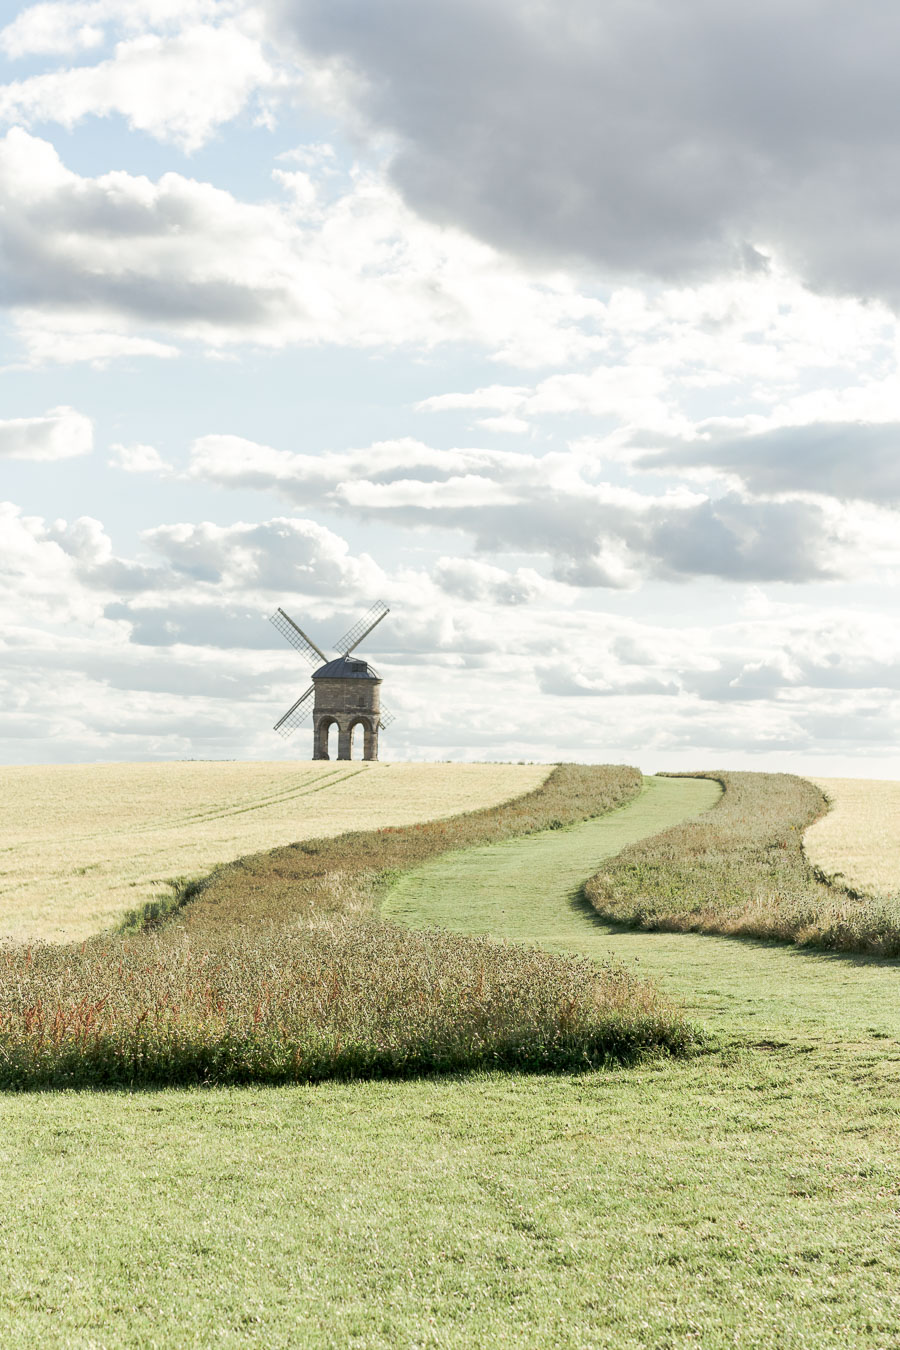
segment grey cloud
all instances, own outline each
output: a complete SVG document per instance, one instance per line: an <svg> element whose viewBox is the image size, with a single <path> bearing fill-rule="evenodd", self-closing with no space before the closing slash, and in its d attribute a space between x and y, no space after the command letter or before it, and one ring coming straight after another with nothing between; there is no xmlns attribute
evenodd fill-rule
<svg viewBox="0 0 900 1350"><path fill-rule="evenodd" d="M163 647L185 645L223 649L280 650L283 644L275 631L260 611L224 603L186 603L173 601L170 605L137 606L119 601L105 606L104 614L107 619L127 620L131 626L131 641L140 646Z"/></svg>
<svg viewBox="0 0 900 1350"><path fill-rule="evenodd" d="M205 664L192 667L185 661L174 663L167 659L148 659L146 654L85 648L60 649L53 651L42 651L37 658L34 651L20 651L4 655L4 666L10 674L14 671L16 683L27 683L30 677L35 687L51 675L70 675L76 678L89 678L108 690L174 695L186 699L194 697L264 702L267 693L257 675L232 665L215 668ZM104 716L102 699L96 709L100 720ZM236 643L226 642L217 645L236 648Z"/></svg>
<svg viewBox="0 0 900 1350"><path fill-rule="evenodd" d="M363 121L397 140L392 176L411 204L429 217L458 224L503 248L564 262L577 259L621 272L687 279L736 265L764 268L767 247L782 253L815 287L900 301L895 242L900 218L900 102L895 98L900 12L879 0L792 0L759 0L751 6L717 1L540 0L523 6L518 0L390 0L373 7L367 0L268 0L279 37L290 36L309 54L336 62L351 74L344 82Z"/></svg>
<svg viewBox="0 0 900 1350"><path fill-rule="evenodd" d="M746 500L734 493L717 500L708 500L686 511L668 513L658 507L646 535L647 552L656 559L658 575L673 577L716 576L738 581L810 581L836 577L837 573L828 560L827 539L821 538L826 526L819 507L794 500L783 503Z"/></svg>
<svg viewBox="0 0 900 1350"><path fill-rule="evenodd" d="M113 558L95 566L81 570L80 575L85 584L94 588L114 591L120 594L135 594L150 590L154 591L172 589L176 581L167 570L117 558Z"/></svg>
<svg viewBox="0 0 900 1350"><path fill-rule="evenodd" d="M655 471L706 468L738 476L754 493L818 492L846 500L854 499L893 504L900 503L900 423L872 424L837 422L783 427L761 433L729 438L715 435L707 440L673 442L637 456L636 467Z"/></svg>
<svg viewBox="0 0 900 1350"><path fill-rule="evenodd" d="M377 584L382 573L366 554L354 558L343 538L312 521L293 518L278 518L260 523L220 527L208 522L157 527L144 533L144 539L166 559L175 573L199 582L217 584L222 581L311 594L331 593Z"/></svg>
<svg viewBox="0 0 900 1350"><path fill-rule="evenodd" d="M900 659L859 657L842 650L839 635L833 634L831 644L826 644L823 634L823 649L818 657L805 653L799 656L787 644L781 651L773 652L768 659L750 660L733 657L725 658L717 671L689 671L681 677L685 688L707 700L731 702L768 700L785 691L811 689L834 692L867 690L900 691Z"/></svg>
<svg viewBox="0 0 900 1350"><path fill-rule="evenodd" d="M8 202L0 224L0 302L6 306L49 307L63 314L87 310L150 323L248 330L247 335L302 313L303 307L282 273L275 281L260 272L257 241L268 234L283 263L296 255L272 238L279 221L265 208L241 204L227 193L171 172L155 183L119 171L94 180L69 172L49 144L15 127L0 142L0 191Z"/></svg>
<svg viewBox="0 0 900 1350"><path fill-rule="evenodd" d="M833 711L822 709L811 712L799 711L796 715L798 724L804 728L812 743L844 746L850 752L864 744L868 753L877 753L896 745L897 733L896 713L890 707L880 704L869 703L863 706L841 711L842 715L836 716Z"/></svg>
<svg viewBox="0 0 900 1350"><path fill-rule="evenodd" d="M739 581L781 581L802 582L834 578L838 574L828 555L835 540L822 511L814 503L749 501L736 494L686 507L665 501L631 506L551 491L514 503L493 506L418 510L412 505L362 513L369 519L379 518L397 525L443 525L474 536L476 547L483 552L511 551L550 556L554 578L574 586L622 588L646 576L678 581L703 576Z"/></svg>
<svg viewBox="0 0 900 1350"><path fill-rule="evenodd" d="M229 438L209 438L199 441L192 476L221 485L274 490L307 509L318 507L400 527L445 527L470 536L480 552L512 551L550 558L554 579L576 586L624 588L647 576L679 580L701 576L740 581L807 581L829 579L838 574L836 529L818 504L802 501L767 501L732 492L717 498L639 498L591 481L577 458L474 450L437 452L412 442L396 451L390 466L374 456L377 485L368 476L366 451L354 451L322 457L293 456L241 441L240 456ZM430 455L428 483L410 479L403 450L414 466ZM472 586L455 574L449 584ZM442 477L432 476L444 460Z"/></svg>
<svg viewBox="0 0 900 1350"><path fill-rule="evenodd" d="M61 312L81 312L87 307L155 324L257 325L281 318L286 308L286 295L227 279L206 279L191 273L188 263L162 271L151 258L129 273L118 261L93 269L66 255L59 248L60 236L77 227L68 223L65 194L59 194L51 230L44 230L26 215L18 226L7 221L0 243L4 263L0 279L0 303L6 306L51 307ZM82 229L79 243L89 249L91 232Z"/></svg>
<svg viewBox="0 0 900 1350"><path fill-rule="evenodd" d="M433 578L443 591L452 596L471 601L487 601L507 606L517 606L529 603L544 596L548 588L543 578L532 569L520 568L512 572L466 558L440 558L433 570Z"/></svg>

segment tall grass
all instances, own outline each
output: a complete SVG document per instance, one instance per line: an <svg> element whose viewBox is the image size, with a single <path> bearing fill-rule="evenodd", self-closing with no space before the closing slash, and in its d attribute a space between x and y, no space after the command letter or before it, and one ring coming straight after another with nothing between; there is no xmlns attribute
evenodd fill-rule
<svg viewBox="0 0 900 1350"><path fill-rule="evenodd" d="M868 897L832 884L808 862L803 849L803 831L824 813L827 804L820 790L805 779L785 774L713 772L696 775L721 782L725 794L710 813L634 845L613 859L585 885L585 895L602 917L646 930L689 931L772 939L833 950L900 957L900 903Z"/></svg>
<svg viewBox="0 0 900 1350"><path fill-rule="evenodd" d="M96 952L51 949L29 957L8 951L1 966L3 993L0 1009L0 1087L13 1088L312 1081L328 1077L396 1076L488 1067L535 1070L581 1069L633 1060L646 1050L678 1052L692 1041L690 1029L661 1002L651 987L626 970L451 934L416 932L373 920L339 919L289 932L269 929L249 944L237 933L202 945L185 933L158 935L119 944L117 959L96 960Z"/></svg>
<svg viewBox="0 0 900 1350"><path fill-rule="evenodd" d="M321 1078L444 1072L484 1067L559 1070L630 1061L645 1053L680 1053L693 1042L693 1032L647 983L625 970L454 934L413 932L377 918L379 882L395 871L462 842L501 838L598 814L635 794L641 782L637 770L560 765L542 788L517 802L431 825L350 835L259 855L213 873L173 922L69 947L5 947L0 954L0 1088L314 1081Z"/></svg>

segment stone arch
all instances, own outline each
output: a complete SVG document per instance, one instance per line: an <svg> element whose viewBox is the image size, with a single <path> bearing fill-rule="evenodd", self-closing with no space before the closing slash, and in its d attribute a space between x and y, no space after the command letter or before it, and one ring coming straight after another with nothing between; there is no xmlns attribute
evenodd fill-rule
<svg viewBox="0 0 900 1350"><path fill-rule="evenodd" d="M329 737L332 726L338 728L338 754L339 752L340 729L337 717L327 715L320 718L316 724L314 754L314 759L330 759L329 746Z"/></svg>
<svg viewBox="0 0 900 1350"><path fill-rule="evenodd" d="M371 717L363 717L357 716L352 720L347 737L351 748L354 734L357 728L362 728L363 736L363 750L362 759L367 760L377 759L377 725ZM352 747L349 755L352 757Z"/></svg>

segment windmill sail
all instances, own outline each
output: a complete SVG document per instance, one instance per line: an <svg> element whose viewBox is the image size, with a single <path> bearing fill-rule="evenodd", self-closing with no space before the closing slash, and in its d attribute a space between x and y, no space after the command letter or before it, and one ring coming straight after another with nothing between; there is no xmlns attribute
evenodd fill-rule
<svg viewBox="0 0 900 1350"><path fill-rule="evenodd" d="M355 649L374 628L389 612L388 606L381 601L377 601L370 609L357 623L353 625L335 645L336 650L345 656Z"/></svg>
<svg viewBox="0 0 900 1350"><path fill-rule="evenodd" d="M318 648L289 616L280 607L270 617L270 621L292 646L303 654L311 664L315 665L327 663L329 658Z"/></svg>
<svg viewBox="0 0 900 1350"><path fill-rule="evenodd" d="M383 729L391 725L395 719L395 714L386 709L384 705L382 705L380 710L379 719L379 727Z"/></svg>
<svg viewBox="0 0 900 1350"><path fill-rule="evenodd" d="M301 696L276 723L273 729L285 738L291 735L306 719L312 712L313 706L310 701L314 693L314 686L310 686Z"/></svg>

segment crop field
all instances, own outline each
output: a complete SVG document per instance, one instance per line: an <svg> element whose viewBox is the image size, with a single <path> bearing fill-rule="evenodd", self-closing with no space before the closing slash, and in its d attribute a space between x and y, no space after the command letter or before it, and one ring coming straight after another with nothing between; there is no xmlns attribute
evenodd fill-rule
<svg viewBox="0 0 900 1350"><path fill-rule="evenodd" d="M69 941L82 939L114 923L124 913L171 892L174 884L236 857L305 839L338 835L344 831L406 825L496 805L540 786L550 771L548 766L497 764L178 762L10 767L0 767L0 939Z"/></svg>
<svg viewBox="0 0 900 1350"><path fill-rule="evenodd" d="M809 860L824 873L855 889L882 896L897 896L900 892L900 781L818 778L812 780L830 802L830 811L807 830L803 843Z"/></svg>

